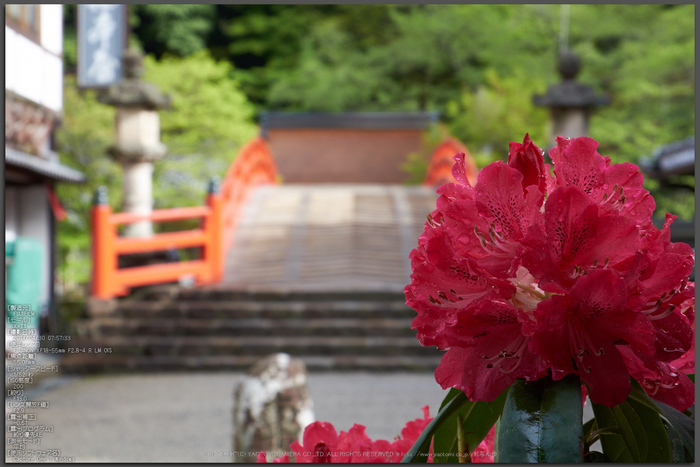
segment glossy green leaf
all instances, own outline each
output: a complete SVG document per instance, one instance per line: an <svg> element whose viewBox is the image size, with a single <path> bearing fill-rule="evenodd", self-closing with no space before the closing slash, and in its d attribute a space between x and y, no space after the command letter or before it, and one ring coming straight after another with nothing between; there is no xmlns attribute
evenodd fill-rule
<svg viewBox="0 0 700 467"><path fill-rule="evenodd" d="M665 417L679 437L692 458L692 462L695 459L694 438L695 425L694 420L684 414L676 409L662 402L654 400L654 402L660 409L664 417Z"/></svg>
<svg viewBox="0 0 700 467"><path fill-rule="evenodd" d="M447 404L443 406L438 414L426 427L418 438L409 452L404 457L401 462L404 463L410 463L427 462L429 454L430 446L433 436L438 429L455 413L466 403L469 402L466 396L463 392L459 391L460 393L453 396Z"/></svg>
<svg viewBox="0 0 700 467"><path fill-rule="evenodd" d="M514 382L509 391L497 430L496 462L534 463L539 462L570 463L583 461L581 385L579 378L573 374L556 382L547 377L530 383L519 379Z"/></svg>
<svg viewBox="0 0 700 467"><path fill-rule="evenodd" d="M456 397L461 394L465 394L460 390L459 389L451 388L448 392L448 393L441 403L438 413L443 410L443 409L450 401Z"/></svg>
<svg viewBox="0 0 700 467"><path fill-rule="evenodd" d="M641 422L642 427L646 433L647 444L646 445L648 449L645 462L662 463L671 462L671 451L669 439L660 416L657 412L643 404L632 399L628 398L627 402L639 418Z"/></svg>
<svg viewBox="0 0 700 467"><path fill-rule="evenodd" d="M686 463L686 450L683 442L675 431L667 421L662 421L663 425L667 434L669 441L671 453L671 458L670 462L677 463ZM690 460L687 462L691 462Z"/></svg>
<svg viewBox="0 0 700 467"><path fill-rule="evenodd" d="M694 372L693 374L689 374L687 375L690 380L694 383L694 375L695 377Z"/></svg>
<svg viewBox="0 0 700 467"><path fill-rule="evenodd" d="M435 433L433 441L434 462L439 463L458 463L457 429L458 425L457 419L459 416L463 420L462 427L470 451L474 450L486 436L501 414L508 391L508 387L492 402L476 401L468 401L443 424ZM452 391L460 391L452 389L443 402L441 409L456 395Z"/></svg>
<svg viewBox="0 0 700 467"><path fill-rule="evenodd" d="M648 453L648 439L641 420L630 404L625 401L612 409L615 412L623 434L628 439L632 439L636 442L638 454L640 462L646 462Z"/></svg>
<svg viewBox="0 0 700 467"><path fill-rule="evenodd" d="M598 404L592 404L593 410L598 424L599 430L608 430L600 435L600 441L603 449L603 453L614 462L641 462L639 447L634 433L631 429L629 423L626 419L624 413L616 406L612 408Z"/></svg>
<svg viewBox="0 0 700 467"><path fill-rule="evenodd" d="M662 402L650 398L636 380L631 380L632 387L630 398L643 403L652 408L664 417L683 443L693 461L695 457L694 440L694 420L676 409Z"/></svg>
<svg viewBox="0 0 700 467"><path fill-rule="evenodd" d="M632 388L628 399L636 401L661 414L662 412L651 399L636 381L632 379Z"/></svg>

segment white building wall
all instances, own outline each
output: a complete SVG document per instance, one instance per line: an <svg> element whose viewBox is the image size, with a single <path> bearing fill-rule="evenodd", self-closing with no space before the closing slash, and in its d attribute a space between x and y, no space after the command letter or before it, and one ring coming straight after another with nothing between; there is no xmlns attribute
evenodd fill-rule
<svg viewBox="0 0 700 467"><path fill-rule="evenodd" d="M58 56L62 55L63 39L63 5L59 4L51 5L40 5L40 38L42 47L53 54Z"/></svg>
<svg viewBox="0 0 700 467"><path fill-rule="evenodd" d="M62 110L63 97L62 92L63 83L62 42L62 5L41 5L40 16L40 30L41 44L36 43L5 25L5 39L6 43L5 58L5 83L6 89L34 102L57 112Z"/></svg>

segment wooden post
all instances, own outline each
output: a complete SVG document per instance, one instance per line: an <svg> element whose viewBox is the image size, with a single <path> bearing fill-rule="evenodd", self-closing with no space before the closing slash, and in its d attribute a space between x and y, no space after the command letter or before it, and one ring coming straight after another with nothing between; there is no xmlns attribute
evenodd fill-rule
<svg viewBox="0 0 700 467"><path fill-rule="evenodd" d="M110 220L112 210L108 203L106 187L102 186L96 191L92 214L92 251L93 263L92 294L97 298L106 300L114 297L115 293L117 261L115 247L116 231Z"/></svg>

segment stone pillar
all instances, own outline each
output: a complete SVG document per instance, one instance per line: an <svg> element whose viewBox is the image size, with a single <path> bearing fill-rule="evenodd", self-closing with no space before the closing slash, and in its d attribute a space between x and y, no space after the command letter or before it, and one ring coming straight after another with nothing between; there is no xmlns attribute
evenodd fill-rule
<svg viewBox="0 0 700 467"><path fill-rule="evenodd" d="M154 85L140 80L142 72L142 56L136 51L126 51L122 57L124 77L119 83L109 88L100 97L100 101L116 107L116 131L115 144L108 149L109 155L123 166L123 201L122 212L149 214L153 207L152 183L153 163L166 155L167 149L160 141L160 123L158 109L170 107L169 96L162 95ZM144 237L152 235L152 226L150 220L126 225L123 236Z"/></svg>
<svg viewBox="0 0 700 467"><path fill-rule="evenodd" d="M265 451L270 454L270 461L274 457L279 457L288 452L290 444L296 440L300 441L305 427L314 421L313 404L307 386L308 379L304 363L284 353L277 353L258 361L251 369L248 376L238 383L234 392L233 419L233 451L246 454L235 456L232 460L236 462L256 462L256 452Z"/></svg>
<svg viewBox="0 0 700 467"><path fill-rule="evenodd" d="M545 95L535 95L532 102L538 106L549 107L551 112L552 132L549 143L548 149L555 146L555 136L563 136L571 138L588 135L590 115L595 107L609 104L609 97L595 95L591 87L574 81L580 69L580 57L569 51L565 51L559 55L558 69L563 81L550 87Z"/></svg>

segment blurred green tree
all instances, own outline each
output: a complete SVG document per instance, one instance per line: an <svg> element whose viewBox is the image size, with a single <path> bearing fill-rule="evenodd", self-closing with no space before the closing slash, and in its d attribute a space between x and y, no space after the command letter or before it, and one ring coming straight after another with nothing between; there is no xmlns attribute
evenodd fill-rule
<svg viewBox="0 0 700 467"><path fill-rule="evenodd" d="M447 118L451 120L450 128L453 135L468 144L477 165L481 167L495 160L507 158L510 141L521 142L526 133L542 147L547 140L550 129L549 115L548 110L534 106L532 99L533 94L542 94L546 89L546 79L528 73L517 64L509 74L501 76L493 68L486 71L486 82L473 91L465 89L459 98L449 102L446 110Z"/></svg>
<svg viewBox="0 0 700 467"><path fill-rule="evenodd" d="M132 30L144 46L144 51L148 54L154 54L158 59L167 53L183 57L208 47L208 37L215 25L216 13L215 5L207 4L135 4L129 6L130 11L129 22Z"/></svg>
<svg viewBox="0 0 700 467"><path fill-rule="evenodd" d="M154 166L154 190L155 208L202 204L208 180L216 176L223 177L241 145L256 135L257 128L253 121L253 108L239 88L238 83L229 77L232 68L229 62L212 60L207 51L203 50L182 58L165 55L159 62L152 55L145 58L143 79L155 83L163 93L171 94L173 110L161 112L161 139L168 147L169 154Z"/></svg>

